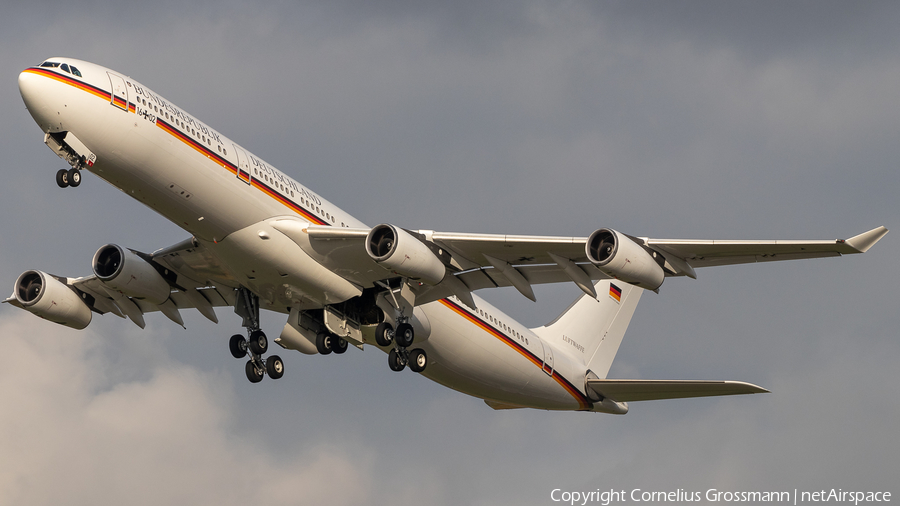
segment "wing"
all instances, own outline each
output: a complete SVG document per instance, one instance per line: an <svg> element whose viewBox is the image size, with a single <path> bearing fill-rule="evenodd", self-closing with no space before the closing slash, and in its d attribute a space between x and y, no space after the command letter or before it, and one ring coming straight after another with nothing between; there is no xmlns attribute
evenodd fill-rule
<svg viewBox="0 0 900 506"><path fill-rule="evenodd" d="M24 290L30 275L31 282L41 286L39 290L54 294L52 306L63 306L62 310L52 307L40 308L40 301L34 306L25 307L14 295L3 302L28 310L47 319L78 328L83 328L87 323L70 310L65 313L66 301L70 302L73 295L82 300L91 312L102 314L111 313L123 318L127 317L143 329L145 325L143 314L159 310L178 325L185 326L179 310L186 309L196 309L209 320L218 323L213 307L234 306L236 283L230 276L204 248L191 239L182 242L149 255L134 252L138 256L147 261L148 268L155 269L164 277L168 284L155 304L146 298L130 297L109 287L94 275L78 278L69 278L54 276L38 271L29 271L22 275L17 283L17 290ZM90 321L89 312L85 320Z"/></svg>
<svg viewBox="0 0 900 506"><path fill-rule="evenodd" d="M699 240L646 239L647 245L665 255L669 255L682 259L694 267L699 267L797 259L829 257L865 252L889 232L885 227L879 227L846 240L803 241L791 240L759 241Z"/></svg>
<svg viewBox="0 0 900 506"><path fill-rule="evenodd" d="M305 237L294 240L314 249L323 258L342 258L344 266L352 264L359 277L352 280L368 287L374 282L404 274L398 265L379 264L379 254L374 251L373 233L391 228L393 242L422 242L439 260L440 275L444 275L441 262L450 276L435 276L429 287L422 290L417 301L429 301L454 293L465 300L463 292L492 287L513 286L530 299L535 300L532 285L572 281L588 294L596 297L592 282L600 279L615 278L651 290L657 290L665 277L678 276L696 277L695 268L721 265L835 256L865 252L888 232L887 228L879 227L849 239L807 241L789 240L756 241L655 239L626 235L610 229L600 229L588 237L530 236L450 233L425 230L400 232L391 225L380 225L372 229L336 229L332 227L305 225L301 228ZM415 257L410 246L406 259Z"/></svg>

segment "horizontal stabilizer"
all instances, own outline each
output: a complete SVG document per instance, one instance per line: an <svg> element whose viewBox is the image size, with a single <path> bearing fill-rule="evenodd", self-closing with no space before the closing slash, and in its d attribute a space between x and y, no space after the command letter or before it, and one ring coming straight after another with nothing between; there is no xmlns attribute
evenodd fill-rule
<svg viewBox="0 0 900 506"><path fill-rule="evenodd" d="M512 404L504 403L486 399L484 401L486 405L490 407L495 410L499 410L520 409L524 407L522 406Z"/></svg>
<svg viewBox="0 0 900 506"><path fill-rule="evenodd" d="M620 402L626 402L667 399L748 394L759 393L768 393L768 390L749 383L737 381L678 380L606 379L588 379L586 384L600 396Z"/></svg>

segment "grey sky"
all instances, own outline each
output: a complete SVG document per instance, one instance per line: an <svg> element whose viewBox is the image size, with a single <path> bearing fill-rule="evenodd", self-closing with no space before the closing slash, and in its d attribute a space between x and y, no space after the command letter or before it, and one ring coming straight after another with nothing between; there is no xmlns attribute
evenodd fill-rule
<svg viewBox="0 0 900 506"><path fill-rule="evenodd" d="M6 180L0 201L0 279L10 290L18 274L32 267L71 277L88 274L93 251L110 241L146 252L181 241L187 234L88 173L78 190L58 190L52 179L61 162L46 148L17 91L17 72L50 56L70 56L109 66L131 76L371 225L386 222L414 228L495 233L585 235L602 226L654 237L755 239L848 237L880 225L896 229L900 117L900 62L896 3L572 2L378 2L281 3L161 2L136 7L108 1L14 2L0 20L0 144ZM149 315L146 330L107 314L80 333L47 323L12 307L0 307L0 331L6 352L0 383L0 504L246 504L259 493L269 504L550 504L551 489L747 490L831 488L897 490L898 329L896 230L865 256L701 270L698 280L669 279L658 294L645 294L610 373L618 377L748 380L773 390L771 394L736 398L635 403L627 416L529 411L494 412L478 401L406 372L391 373L383 354L370 350L322 358L284 352L286 377L251 386L225 344L241 322L223 308L216 326L191 313L184 331L160 315ZM548 322L581 292L573 286L538 287L536 305L512 290L481 293L531 327ZM285 317L264 313L263 329L276 336Z"/></svg>

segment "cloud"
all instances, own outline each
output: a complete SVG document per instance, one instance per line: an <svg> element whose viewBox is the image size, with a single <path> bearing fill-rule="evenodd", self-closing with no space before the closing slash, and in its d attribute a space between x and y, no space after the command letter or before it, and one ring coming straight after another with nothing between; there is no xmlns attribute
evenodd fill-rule
<svg viewBox="0 0 900 506"><path fill-rule="evenodd" d="M109 381L105 354L98 342L103 338L88 331L75 334L37 321L33 316L23 314L1 318L0 330L8 356L13 357L0 371L0 394L5 407L0 414L0 455L0 504L155 504L244 504L260 500L268 504L296 504L299 499L317 504L359 504L365 502L374 469L370 456L358 452L351 455L342 448L326 444L312 444L309 449L286 457L266 449L263 436L250 427L238 427L232 422L239 405L227 379L164 358L152 367L148 380Z"/></svg>

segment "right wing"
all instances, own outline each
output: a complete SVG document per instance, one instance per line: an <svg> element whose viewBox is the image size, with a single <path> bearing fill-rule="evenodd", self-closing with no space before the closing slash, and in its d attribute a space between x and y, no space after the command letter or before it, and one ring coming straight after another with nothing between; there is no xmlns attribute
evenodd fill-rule
<svg viewBox="0 0 900 506"><path fill-rule="evenodd" d="M179 310L194 308L209 320L218 323L213 307L234 306L236 282L232 278L202 246L189 239L149 255L120 249L118 254L133 255L147 261L141 267L157 270L167 283L158 297L131 297L106 285L95 275L78 278L68 278L51 275L40 271L25 271L17 281L14 294L4 302L29 311L43 318L75 328L84 328L90 321L90 314L94 312L99 314L112 313L122 318L127 317L143 329L145 325L143 315L148 312L159 311L179 325L185 325Z"/></svg>

